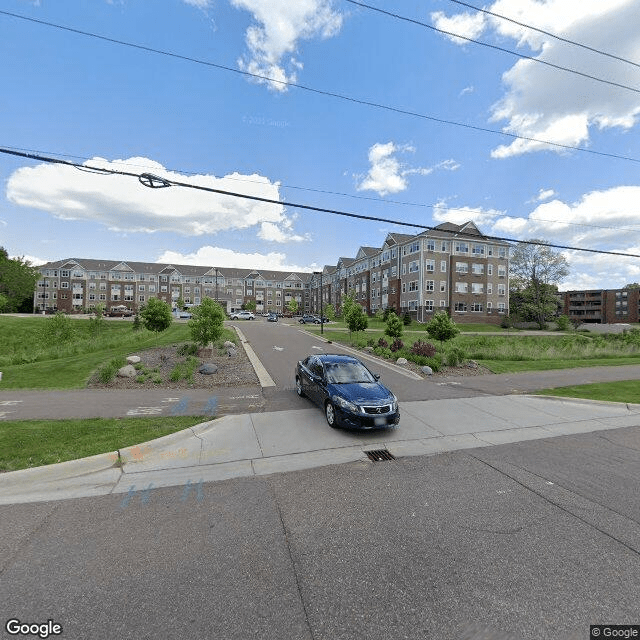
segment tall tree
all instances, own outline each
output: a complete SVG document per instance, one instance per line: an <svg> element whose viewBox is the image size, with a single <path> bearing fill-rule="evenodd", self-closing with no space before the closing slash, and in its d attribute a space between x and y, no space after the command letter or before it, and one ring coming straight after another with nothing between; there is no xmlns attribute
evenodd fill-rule
<svg viewBox="0 0 640 640"><path fill-rule="evenodd" d="M158 333L167 330L172 322L173 318L170 306L162 300L152 296L141 310L139 314L142 320L143 326L147 329L155 332L157 341Z"/></svg>
<svg viewBox="0 0 640 640"><path fill-rule="evenodd" d="M28 261L23 258L9 258L7 251L0 246L0 293L6 297L5 312L33 312L33 298L35 286L40 276L39 270Z"/></svg>
<svg viewBox="0 0 640 640"><path fill-rule="evenodd" d="M510 282L510 312L515 315L526 316L537 323L541 328L545 325L546 321L551 319L557 309L557 286L569 273L569 266L565 257L560 253L545 245L547 241L539 239L531 239L517 244L512 252L509 264Z"/></svg>
<svg viewBox="0 0 640 640"><path fill-rule="evenodd" d="M222 334L225 317L224 311L220 304L208 297L204 297L200 305L192 307L192 317L188 322L189 328L193 341L203 347L205 347L219 339Z"/></svg>

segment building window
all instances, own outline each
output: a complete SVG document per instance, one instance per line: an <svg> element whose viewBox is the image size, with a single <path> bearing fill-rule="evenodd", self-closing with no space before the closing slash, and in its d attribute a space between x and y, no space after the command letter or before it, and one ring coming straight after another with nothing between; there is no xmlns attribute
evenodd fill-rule
<svg viewBox="0 0 640 640"><path fill-rule="evenodd" d="M409 273L414 273L419 271L419 262L417 261L413 261L409 263Z"/></svg>
<svg viewBox="0 0 640 640"><path fill-rule="evenodd" d="M472 273L475 275L483 275L484 273L484 265L475 263L473 264L472 265Z"/></svg>
<svg viewBox="0 0 640 640"><path fill-rule="evenodd" d="M434 273L435 271L435 260L426 260L425 263L425 268L427 273Z"/></svg>
<svg viewBox="0 0 640 640"><path fill-rule="evenodd" d="M505 296L506 294L506 285L502 284L498 284L498 295L501 296Z"/></svg>
<svg viewBox="0 0 640 640"><path fill-rule="evenodd" d="M467 293L468 291L468 283L464 282L456 282L455 285L455 292L458 293Z"/></svg>
<svg viewBox="0 0 640 640"><path fill-rule="evenodd" d="M427 251L431 251L431 252L435 251L435 240L433 239L427 239L425 242L425 250Z"/></svg>
<svg viewBox="0 0 640 640"><path fill-rule="evenodd" d="M435 282L432 280L427 280L425 283L425 291L430 292L434 292L435 288Z"/></svg>
<svg viewBox="0 0 640 640"><path fill-rule="evenodd" d="M447 263L444 259L443 261L440 261L440 272L442 273L446 273L447 271Z"/></svg>
<svg viewBox="0 0 640 640"><path fill-rule="evenodd" d="M454 306L454 310L457 312L466 312L467 310L467 304L464 302L456 302Z"/></svg>
<svg viewBox="0 0 640 640"><path fill-rule="evenodd" d="M506 278L506 266L502 265L499 265L498 268L498 277L504 278L505 276Z"/></svg>
<svg viewBox="0 0 640 640"><path fill-rule="evenodd" d="M412 281L410 282L409 283L408 289L410 292L417 291L418 291L418 281Z"/></svg>
<svg viewBox="0 0 640 640"><path fill-rule="evenodd" d="M434 309L434 301L432 300L426 300L425 303L425 310L428 311L433 311Z"/></svg>
<svg viewBox="0 0 640 640"><path fill-rule="evenodd" d="M61 288L66 289L70 288L69 287L69 283L67 282L61 282Z"/></svg>
<svg viewBox="0 0 640 640"><path fill-rule="evenodd" d="M467 243L458 241L455 245L455 249L456 253L468 254L469 252L469 246Z"/></svg>
<svg viewBox="0 0 640 640"><path fill-rule="evenodd" d="M484 291L484 287L483 283L472 283L472 293L475 294L482 294Z"/></svg>
<svg viewBox="0 0 640 640"><path fill-rule="evenodd" d="M492 264L488 264L487 267L487 273L489 276L493 275L493 266Z"/></svg>
<svg viewBox="0 0 640 640"><path fill-rule="evenodd" d="M481 303L473 303L471 306L471 311L474 312L482 312L483 310L483 304Z"/></svg>
<svg viewBox="0 0 640 640"><path fill-rule="evenodd" d="M485 251L485 249L484 245L476 244L474 244L472 248L472 253L475 255L484 255Z"/></svg>
<svg viewBox="0 0 640 640"><path fill-rule="evenodd" d="M446 292L446 281L440 281L440 292Z"/></svg>
<svg viewBox="0 0 640 640"><path fill-rule="evenodd" d="M460 273L464 274L468 273L468 263L456 262L456 273Z"/></svg>

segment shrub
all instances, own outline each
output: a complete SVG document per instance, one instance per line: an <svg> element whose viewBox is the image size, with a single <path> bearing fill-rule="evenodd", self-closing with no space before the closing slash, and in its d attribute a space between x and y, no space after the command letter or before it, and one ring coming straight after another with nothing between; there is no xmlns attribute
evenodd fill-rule
<svg viewBox="0 0 640 640"><path fill-rule="evenodd" d="M400 338L402 334L404 326L401 319L394 313L389 313L388 320L387 318L386 325L385 334L393 338Z"/></svg>
<svg viewBox="0 0 640 640"><path fill-rule="evenodd" d="M376 343L374 338L369 338L366 343L368 347L372 347L376 346Z"/></svg>
<svg viewBox="0 0 640 640"><path fill-rule="evenodd" d="M374 353L379 356L383 358L389 359L393 356L391 350L385 347L383 347L379 346L374 348Z"/></svg>
<svg viewBox="0 0 640 640"><path fill-rule="evenodd" d="M436 353L436 349L434 345L430 343L419 340L412 345L410 352L411 354L423 356L428 357L433 357Z"/></svg>
<svg viewBox="0 0 640 640"><path fill-rule="evenodd" d="M466 360L466 353L459 347L453 347L446 352L446 361L448 366L454 367L459 365Z"/></svg>
<svg viewBox="0 0 640 640"><path fill-rule="evenodd" d="M98 368L97 374L98 380L102 383L108 383L114 379L119 369L126 365L126 360L124 357L121 356L110 359L112 360Z"/></svg>
<svg viewBox="0 0 640 640"><path fill-rule="evenodd" d="M513 323L511 317L505 314L502 318L500 325L503 328L507 329L513 326Z"/></svg>
<svg viewBox="0 0 640 640"><path fill-rule="evenodd" d="M439 340L441 344L451 339L461 332L453 320L448 316L446 312L437 312L432 318L426 326L426 330L431 338Z"/></svg>
<svg viewBox="0 0 640 640"><path fill-rule="evenodd" d="M395 353L401 349L403 349L404 345L401 339L397 338L396 338L390 347L391 352Z"/></svg>
<svg viewBox="0 0 640 640"><path fill-rule="evenodd" d="M387 348L388 346L388 344L386 340L382 337L380 337L377 344L378 347Z"/></svg>
<svg viewBox="0 0 640 640"><path fill-rule="evenodd" d="M177 350L177 354L181 356L185 356L189 355L196 356L198 349L198 345L194 343L183 343Z"/></svg>
<svg viewBox="0 0 640 640"><path fill-rule="evenodd" d="M557 328L560 331L568 331L571 325L571 322L568 316L564 315L560 315L556 320Z"/></svg>
<svg viewBox="0 0 640 640"><path fill-rule="evenodd" d="M403 322L404 326L408 326L411 324L412 320L411 315L407 312L405 312L403 316Z"/></svg>

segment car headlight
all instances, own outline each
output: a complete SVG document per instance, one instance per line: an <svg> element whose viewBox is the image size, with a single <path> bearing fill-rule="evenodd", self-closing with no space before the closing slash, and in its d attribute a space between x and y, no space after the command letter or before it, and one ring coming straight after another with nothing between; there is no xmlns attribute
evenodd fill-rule
<svg viewBox="0 0 640 640"><path fill-rule="evenodd" d="M391 407L392 412L397 412L398 408L398 400L396 396L392 394L392 398Z"/></svg>
<svg viewBox="0 0 640 640"><path fill-rule="evenodd" d="M337 395L332 396L332 400L336 405L345 410L349 411L353 413L360 413L360 408L356 405L348 401L342 397Z"/></svg>

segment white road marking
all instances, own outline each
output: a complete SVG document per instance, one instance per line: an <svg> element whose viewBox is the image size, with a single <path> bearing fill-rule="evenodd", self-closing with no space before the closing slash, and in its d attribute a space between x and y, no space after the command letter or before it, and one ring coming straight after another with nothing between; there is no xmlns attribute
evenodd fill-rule
<svg viewBox="0 0 640 640"><path fill-rule="evenodd" d="M157 415L163 412L163 407L138 407L138 408L127 411L127 415L131 416L140 415Z"/></svg>
<svg viewBox="0 0 640 640"><path fill-rule="evenodd" d="M9 415L9 414L16 413L15 411L3 411L5 412L0 412L0 419L3 419Z"/></svg>
<svg viewBox="0 0 640 640"><path fill-rule="evenodd" d="M23 402L24 401L18 400L7 400L3 401L0 401L0 406L11 406L16 405Z"/></svg>
<svg viewBox="0 0 640 640"><path fill-rule="evenodd" d="M273 349L274 350L279 351L283 351L284 349L283 347L275 346L274 344Z"/></svg>

